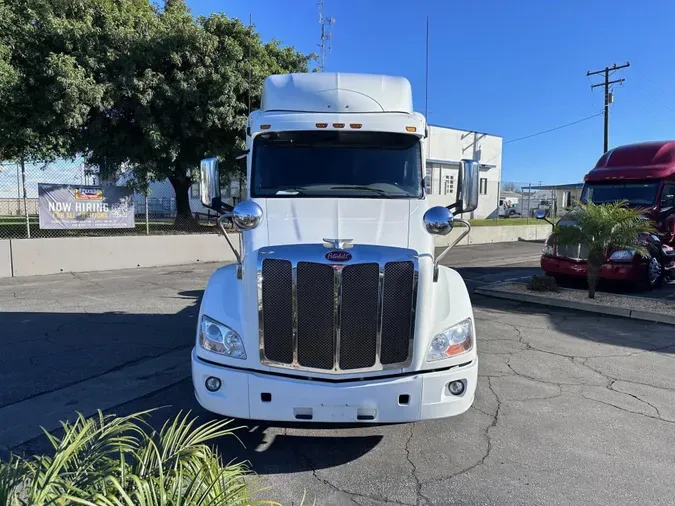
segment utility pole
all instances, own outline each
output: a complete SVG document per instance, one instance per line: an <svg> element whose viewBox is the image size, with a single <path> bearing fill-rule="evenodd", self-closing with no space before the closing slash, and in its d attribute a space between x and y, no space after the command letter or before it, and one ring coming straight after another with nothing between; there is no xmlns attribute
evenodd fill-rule
<svg viewBox="0 0 675 506"><path fill-rule="evenodd" d="M613 97L609 90L609 86L612 84L622 84L626 79L619 79L611 81L609 80L610 72L629 67L630 63L626 61L626 64L619 66L615 64L611 67L606 67L601 70L590 72L592 71L587 71L587 77L593 75L604 74L604 82L597 84L591 86L591 89L602 86L604 86L604 148L603 153L608 152L609 120L609 104L613 101Z"/></svg>

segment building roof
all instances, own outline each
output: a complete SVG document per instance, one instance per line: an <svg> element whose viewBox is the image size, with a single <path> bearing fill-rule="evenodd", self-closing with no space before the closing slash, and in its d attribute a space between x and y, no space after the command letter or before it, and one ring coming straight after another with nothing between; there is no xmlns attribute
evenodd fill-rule
<svg viewBox="0 0 675 506"><path fill-rule="evenodd" d="M452 165L459 165L461 160L456 160L436 159L427 158L425 163L432 163ZM495 164L479 163L479 169L489 169L497 167Z"/></svg>
<svg viewBox="0 0 675 506"><path fill-rule="evenodd" d="M485 135L497 138L502 139L502 136L491 133L483 132L472 130L453 127L449 126L433 124L429 123L428 125L431 127L447 129L452 130L459 131L467 133L475 133L481 135Z"/></svg>
<svg viewBox="0 0 675 506"><path fill-rule="evenodd" d="M535 190L554 190L558 189L560 190L581 189L585 183L569 183L571 184L549 185L544 185L534 186L528 187L528 189Z"/></svg>
<svg viewBox="0 0 675 506"><path fill-rule="evenodd" d="M402 77L371 74L333 73L319 72L271 75L265 79L262 92L261 110L265 112L274 111L353 113L393 112L413 114L412 92L410 82Z"/></svg>

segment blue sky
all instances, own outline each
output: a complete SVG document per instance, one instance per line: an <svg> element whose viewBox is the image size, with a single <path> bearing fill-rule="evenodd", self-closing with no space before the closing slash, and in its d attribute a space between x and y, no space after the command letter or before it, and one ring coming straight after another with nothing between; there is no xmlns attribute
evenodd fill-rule
<svg viewBox="0 0 675 506"><path fill-rule="evenodd" d="M675 15L675 1L520 0L516 1L483 0L475 2L448 0L325 0L324 12L336 18L332 53L328 56L327 71L365 72L403 75L412 82L416 110L424 112L425 36L426 15L430 20L429 123L496 134L506 141L566 124L602 111L603 99L601 88L591 91L586 72L629 61L632 67L618 72L614 77L627 79L624 85L615 87L615 101L610 114L610 145L675 137L675 88L671 84L675 75L672 20ZM603 121L601 115L583 123L504 146L502 175L505 181L564 183L580 181L602 153ZM263 39L275 38L304 52L316 51L320 39L316 0L187 0L195 15L219 11L248 22L249 12Z"/></svg>

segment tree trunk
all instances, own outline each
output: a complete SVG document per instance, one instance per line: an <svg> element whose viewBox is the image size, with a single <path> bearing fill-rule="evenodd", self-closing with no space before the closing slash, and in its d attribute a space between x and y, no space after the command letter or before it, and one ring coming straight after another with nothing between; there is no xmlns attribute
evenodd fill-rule
<svg viewBox="0 0 675 506"><path fill-rule="evenodd" d="M191 181L187 179L169 178L169 179L174 189L176 201L176 209L175 226L178 228L182 228L187 229L196 227L197 223L191 211L190 205L189 192Z"/></svg>
<svg viewBox="0 0 675 506"><path fill-rule="evenodd" d="M587 279L589 299L594 299L595 297L596 290L600 277L601 267L605 260L605 255L604 251L590 251L587 262Z"/></svg>
<svg viewBox="0 0 675 506"><path fill-rule="evenodd" d="M602 263L597 264L589 262L587 266L587 277L588 291L588 295L590 299L594 299L598 282L599 280Z"/></svg>

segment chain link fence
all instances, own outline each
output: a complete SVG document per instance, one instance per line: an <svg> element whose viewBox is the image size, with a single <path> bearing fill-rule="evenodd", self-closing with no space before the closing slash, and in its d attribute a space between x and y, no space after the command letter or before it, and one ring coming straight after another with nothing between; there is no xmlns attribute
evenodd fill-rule
<svg viewBox="0 0 675 506"><path fill-rule="evenodd" d="M194 183L188 192L191 219L176 222L177 206L175 191L169 181L149 181L147 194L137 191L133 191L134 228L68 229L40 229L38 187L40 183L71 185L76 188L83 186L125 186L125 177L112 181L100 181L96 169L92 169L77 161L59 160L47 164L25 164L23 172L20 163L0 162L0 239L10 239L85 236L147 235L162 234L218 233L217 214L212 210L201 206L198 181ZM223 189L223 201L232 205L241 200L240 181L233 181L228 187Z"/></svg>
<svg viewBox="0 0 675 506"><path fill-rule="evenodd" d="M484 210L480 219L475 219L474 224L506 225L535 224L537 211L543 211L548 219L553 220L557 219L567 212L580 198L583 187L583 183L545 185L540 182L527 182L505 181L498 182L485 181L481 182L481 199L489 198L489 207Z"/></svg>
<svg viewBox="0 0 675 506"><path fill-rule="evenodd" d="M139 235L200 233L218 233L216 213L200 204L198 181L188 191L191 220L176 223L177 203L174 189L168 180L149 182L147 195L138 191L133 192L134 228L76 229L40 229L39 218L38 183L71 185L75 187L107 185L125 186L124 176L115 181L100 181L97 172L76 161L61 160L46 164L25 164L25 171L16 163L0 163L0 239L15 239L44 237ZM580 198L583 184L546 185L539 182L498 181L480 177L479 207L469 215L462 215L477 225L515 225L536 223L536 211L544 211L549 219L557 219ZM451 172L436 178L427 189L430 204L448 206L457 200L457 180ZM233 205L241 200L240 182L236 180L223 189L223 201Z"/></svg>

